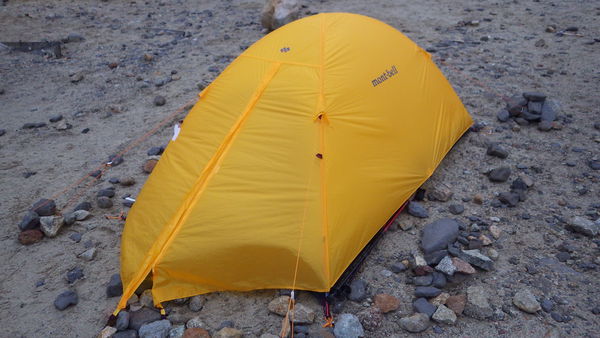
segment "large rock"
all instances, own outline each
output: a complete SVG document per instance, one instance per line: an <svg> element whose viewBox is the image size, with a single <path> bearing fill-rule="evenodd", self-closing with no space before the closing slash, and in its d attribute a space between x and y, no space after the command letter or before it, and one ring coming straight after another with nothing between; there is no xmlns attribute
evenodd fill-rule
<svg viewBox="0 0 600 338"><path fill-rule="evenodd" d="M196 312L200 311L203 307L205 303L206 299L205 296L201 295L197 295L190 298L190 300L188 306L191 311Z"/></svg>
<svg viewBox="0 0 600 338"><path fill-rule="evenodd" d="M40 229L46 236L51 238L56 236L61 227L64 223L64 218L61 216L45 216L40 218Z"/></svg>
<svg viewBox="0 0 600 338"><path fill-rule="evenodd" d="M446 248L448 244L452 243L456 240L459 231L458 224L455 220L448 218L443 218L425 226L421 241L421 246L425 254L433 253L435 251L441 250Z"/></svg>
<svg viewBox="0 0 600 338"><path fill-rule="evenodd" d="M78 304L78 296L74 291L68 290L58 295L55 300L54 303L55 308L61 311L72 305L74 305Z"/></svg>
<svg viewBox="0 0 600 338"><path fill-rule="evenodd" d="M436 310L436 306L428 302L427 299L423 298L419 298L413 302L413 307L416 312L425 314L429 317L431 317Z"/></svg>
<svg viewBox="0 0 600 338"><path fill-rule="evenodd" d="M184 332L182 333L182 337L185 338L211 338L209 333L206 329L200 328L191 328L185 329L185 326L184 328ZM169 338L175 338L171 332ZM173 328L171 331L172 332Z"/></svg>
<svg viewBox="0 0 600 338"><path fill-rule="evenodd" d="M400 327L407 331L412 333L416 333L424 331L428 329L430 325L429 317L425 314L421 313L417 313L411 316L402 318L399 321Z"/></svg>
<svg viewBox="0 0 600 338"><path fill-rule="evenodd" d="M441 272L449 276L453 276L456 271L456 267L453 264L452 260L449 256L445 256L439 263L435 268L436 270Z"/></svg>
<svg viewBox="0 0 600 338"><path fill-rule="evenodd" d="M482 254L479 249L474 249L472 250L463 250L459 252L459 258L472 265L480 268L484 270L489 271L493 269L493 261L488 257Z"/></svg>
<svg viewBox="0 0 600 338"><path fill-rule="evenodd" d="M507 181L510 176L511 172L510 168L508 167L500 167L491 170L488 175L489 180L493 182L503 182Z"/></svg>
<svg viewBox="0 0 600 338"><path fill-rule="evenodd" d="M590 237L594 237L600 233L600 224L592 221L588 219L582 217L576 216L571 219L568 223L568 228L573 231L583 234Z"/></svg>
<svg viewBox="0 0 600 338"><path fill-rule="evenodd" d="M541 113L541 120L551 122L555 120L557 116L560 111L560 106L557 101L551 100L545 100L542 106Z"/></svg>
<svg viewBox="0 0 600 338"><path fill-rule="evenodd" d="M458 294L460 295L455 295L451 296L446 299L445 305L450 309L457 315L461 315L463 312L466 305L467 299L465 294Z"/></svg>
<svg viewBox="0 0 600 338"><path fill-rule="evenodd" d="M450 325L454 324L456 322L457 318L456 314L451 310L445 306L443 305L439 305L435 313L433 314L432 319L437 322Z"/></svg>
<svg viewBox="0 0 600 338"><path fill-rule="evenodd" d="M364 281L360 279L354 279L350 284L350 289L351 291L348 297L350 300L358 302L363 301L367 296L367 283Z"/></svg>
<svg viewBox="0 0 600 338"><path fill-rule="evenodd" d="M464 311L465 315L473 318L482 320L491 317L493 314L493 309L489 303L488 296L488 292L481 287L475 286L471 286L467 288L467 302Z"/></svg>
<svg viewBox="0 0 600 338"><path fill-rule="evenodd" d="M514 295L513 300L513 304L517 307L523 311L530 313L535 313L541 309L541 305L536 299L532 292L528 289L521 289Z"/></svg>
<svg viewBox="0 0 600 338"><path fill-rule="evenodd" d="M297 324L309 324L314 322L315 316L315 312L311 309L297 302L294 306L293 322ZM269 311L284 317L287 313L289 305L290 297L288 296L280 296L269 303L268 307ZM290 321L291 319L291 313L290 315Z"/></svg>
<svg viewBox="0 0 600 338"><path fill-rule="evenodd" d="M365 333L363 328L359 320L355 315L347 313L343 313L337 317L334 329L334 333L336 337L341 338L353 338L364 337Z"/></svg>
<svg viewBox="0 0 600 338"><path fill-rule="evenodd" d="M129 323L130 317L129 312L123 310L118 313L116 323L116 329L120 331L125 330L129 327Z"/></svg>
<svg viewBox="0 0 600 338"><path fill-rule="evenodd" d="M145 324L161 320L161 316L159 312L148 308L143 308L137 311L130 312L129 325L130 329L138 330Z"/></svg>
<svg viewBox="0 0 600 338"><path fill-rule="evenodd" d="M298 0L267 0L262 12L261 19L261 23L263 27L270 31L278 28L297 19L300 11L300 5Z"/></svg>
<svg viewBox="0 0 600 338"><path fill-rule="evenodd" d="M111 336L111 338L138 338L137 330L129 329L128 330L120 331Z"/></svg>
<svg viewBox="0 0 600 338"><path fill-rule="evenodd" d="M400 304L400 300L397 298L391 295L387 294L377 294L374 298L374 305L383 313L387 313L393 311L394 311L398 308Z"/></svg>
<svg viewBox="0 0 600 338"><path fill-rule="evenodd" d="M47 199L41 199L38 201L32 206L31 211L37 212L36 213L40 216L50 216L55 214L56 210L56 205L54 201L55 200Z"/></svg>
<svg viewBox="0 0 600 338"><path fill-rule="evenodd" d="M22 220L19 224L19 229L22 231L30 230L38 228L40 224L40 219L39 215L35 212L30 210L24 216Z"/></svg>
<svg viewBox="0 0 600 338"><path fill-rule="evenodd" d="M507 158L509 154L507 150L505 150L502 146L497 143L491 143L488 147L486 153L491 156L497 157L503 159Z"/></svg>
<svg viewBox="0 0 600 338"><path fill-rule="evenodd" d="M427 192L427 198L432 201L435 201L446 202L452 198L453 194L453 193L450 189L443 187L437 186L430 188Z"/></svg>
<svg viewBox="0 0 600 338"><path fill-rule="evenodd" d="M424 286L420 286L415 288L415 297L421 297L430 298L438 296L442 291L439 289L434 287Z"/></svg>
<svg viewBox="0 0 600 338"><path fill-rule="evenodd" d="M144 324L139 328L138 332L140 338L167 338L172 325L170 321L165 319L166 320L160 320Z"/></svg>
<svg viewBox="0 0 600 338"><path fill-rule="evenodd" d="M233 328L229 327L225 327L217 331L213 336L213 338L240 338L243 336L243 332L240 330Z"/></svg>
<svg viewBox="0 0 600 338"><path fill-rule="evenodd" d="M109 338L113 337L117 330L116 328L110 326L106 326L96 337L97 338Z"/></svg>
<svg viewBox="0 0 600 338"><path fill-rule="evenodd" d="M22 245L29 245L40 242L44 236L42 232L38 229L35 229L31 230L26 230L19 233L18 240Z"/></svg>
<svg viewBox="0 0 600 338"><path fill-rule="evenodd" d="M408 205L408 213L413 216L420 218L425 218L429 217L429 215L427 211L421 203L414 201L410 201Z"/></svg>
<svg viewBox="0 0 600 338"><path fill-rule="evenodd" d="M108 298L113 297L121 296L123 292L123 286L119 274L115 274L113 275L112 275L110 280L107 286L106 293Z"/></svg>

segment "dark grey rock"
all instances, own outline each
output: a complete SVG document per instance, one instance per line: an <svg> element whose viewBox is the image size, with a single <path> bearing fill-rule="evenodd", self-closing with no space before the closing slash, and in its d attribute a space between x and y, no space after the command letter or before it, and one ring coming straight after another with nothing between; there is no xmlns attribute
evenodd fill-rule
<svg viewBox="0 0 600 338"><path fill-rule="evenodd" d="M67 282L70 284L72 284L78 280L83 278L84 276L83 270L79 267L75 267L67 272L66 277Z"/></svg>
<svg viewBox="0 0 600 338"><path fill-rule="evenodd" d="M493 182L503 182L507 181L510 176L511 172L510 168L508 167L500 167L491 170L488 175L489 180Z"/></svg>
<svg viewBox="0 0 600 338"><path fill-rule="evenodd" d="M367 283L364 281L360 279L355 279L351 282L350 287L351 291L347 298L353 301L360 302L364 300L367 296Z"/></svg>
<svg viewBox="0 0 600 338"><path fill-rule="evenodd" d="M446 276L442 273L437 271L432 272L433 278L431 286L442 289L443 288L446 286L447 282Z"/></svg>
<svg viewBox="0 0 600 338"><path fill-rule="evenodd" d="M41 199L35 203L30 210L35 212L40 216L51 216L55 214L56 210L56 205L54 201L55 200L47 199Z"/></svg>
<svg viewBox="0 0 600 338"><path fill-rule="evenodd" d="M153 147L148 150L147 155L150 156L157 156L161 155L164 151L164 149L161 145L160 147Z"/></svg>
<svg viewBox="0 0 600 338"><path fill-rule="evenodd" d="M341 337L356 338L365 336L364 330L360 322L359 318L352 314L347 313L343 313L337 317L334 329L334 335L337 337Z"/></svg>
<svg viewBox="0 0 600 338"><path fill-rule="evenodd" d="M437 308L437 307L432 304L428 302L426 298L419 298L413 302L413 307L416 312L425 314L430 318L435 312Z"/></svg>
<svg viewBox="0 0 600 338"><path fill-rule="evenodd" d="M129 326L129 322L130 318L129 312L123 310L122 309L117 316L116 325L117 330L122 331L122 330L126 330Z"/></svg>
<svg viewBox="0 0 600 338"><path fill-rule="evenodd" d="M55 308L61 311L72 305L77 305L78 303L78 296L74 291L68 290L58 295L55 300L54 303Z"/></svg>
<svg viewBox="0 0 600 338"><path fill-rule="evenodd" d="M63 42L67 43L78 42L84 41L85 39L82 35L75 33L70 33L65 40L64 38L63 41Z"/></svg>
<svg viewBox="0 0 600 338"><path fill-rule="evenodd" d="M508 205L510 207L515 207L518 203L520 200L519 194L511 192L501 192L498 196L498 200L504 204Z"/></svg>
<svg viewBox="0 0 600 338"><path fill-rule="evenodd" d="M560 253L556 254L556 258L561 262L565 262L571 258L571 255L567 252L558 252Z"/></svg>
<svg viewBox="0 0 600 338"><path fill-rule="evenodd" d="M414 333L422 332L428 329L431 324L428 318L432 317L425 314L421 313L417 313L411 316L402 318L398 321L400 327L409 332Z"/></svg>
<svg viewBox="0 0 600 338"><path fill-rule="evenodd" d="M536 114L532 112L530 112L526 110L521 114L521 118L522 118L528 122L536 122L540 120L541 119L541 115L540 114Z"/></svg>
<svg viewBox="0 0 600 338"><path fill-rule="evenodd" d="M488 257L484 255L477 249L474 250L466 250L460 251L458 257L463 260L472 265L487 271L493 270L493 261Z"/></svg>
<svg viewBox="0 0 600 338"><path fill-rule="evenodd" d="M451 204L448 209L450 213L451 213L455 215L459 215L463 213L464 211L465 210L463 205L459 204Z"/></svg>
<svg viewBox="0 0 600 338"><path fill-rule="evenodd" d="M527 105L528 101L523 97L519 95L520 96L514 96L508 99L507 102L506 110L510 113L510 116L519 116Z"/></svg>
<svg viewBox="0 0 600 338"><path fill-rule="evenodd" d="M415 297L419 297L430 298L438 296L438 295L443 291L439 289L434 287L422 286L420 286L415 288Z"/></svg>
<svg viewBox="0 0 600 338"><path fill-rule="evenodd" d="M30 210L31 211L27 211L22 220L19 224L19 229L22 231L35 229L39 227L40 223L40 219L39 215L35 212Z"/></svg>
<svg viewBox="0 0 600 338"><path fill-rule="evenodd" d="M129 329L130 330L119 331L110 337L112 338L138 338L137 330Z"/></svg>
<svg viewBox="0 0 600 338"><path fill-rule="evenodd" d="M106 188L108 189L103 189L98 191L97 193L97 197L99 197L103 196L111 198L115 196L115 192L114 188Z"/></svg>
<svg viewBox="0 0 600 338"><path fill-rule="evenodd" d="M419 286L428 286L432 284L433 279L433 275L429 274L430 275L420 276L415 276L413 280L414 285Z"/></svg>
<svg viewBox="0 0 600 338"><path fill-rule="evenodd" d="M162 96L158 95L153 100L154 105L158 106L162 106L166 103L166 99Z"/></svg>
<svg viewBox="0 0 600 338"><path fill-rule="evenodd" d="M33 129L45 127L48 124L41 122L39 123L25 123L22 127L22 129Z"/></svg>
<svg viewBox="0 0 600 338"><path fill-rule="evenodd" d="M544 311L548 313L552 311L554 307L554 303L549 299L545 298L547 299L543 299L541 303L541 307Z"/></svg>
<svg viewBox="0 0 600 338"><path fill-rule="evenodd" d="M108 197L104 196L101 196L97 198L97 204L99 208L104 209L112 208L113 204L112 200Z"/></svg>
<svg viewBox="0 0 600 338"><path fill-rule="evenodd" d="M451 243L455 241L458 235L458 224L455 220L448 218L443 218L425 226L421 240L421 246L425 254L427 254L444 249Z"/></svg>
<svg viewBox="0 0 600 338"><path fill-rule="evenodd" d="M113 177L109 179L109 183L113 184L117 184L121 182L120 181L119 178L115 177Z"/></svg>
<svg viewBox="0 0 600 338"><path fill-rule="evenodd" d="M149 308L145 307L137 311L131 312L130 311L129 326L130 329L139 330L142 325L156 321L160 320L161 316L159 312Z"/></svg>
<svg viewBox="0 0 600 338"><path fill-rule="evenodd" d="M6 130L4 129L0 129L0 136L2 136L6 134Z"/></svg>
<svg viewBox="0 0 600 338"><path fill-rule="evenodd" d="M92 204L89 202L80 202L74 209L74 211L81 210L90 211L92 208Z"/></svg>
<svg viewBox="0 0 600 338"><path fill-rule="evenodd" d="M121 296L123 291L123 286L119 274L115 274L113 275L112 275L110 280L107 286L106 293L108 298L114 297Z"/></svg>
<svg viewBox="0 0 600 338"><path fill-rule="evenodd" d="M551 100L545 100L542 106L541 113L541 120L544 121L552 122L552 121L556 120L557 116L560 111L560 106L557 101Z"/></svg>
<svg viewBox="0 0 600 338"><path fill-rule="evenodd" d="M512 182L510 187L512 191L513 190L520 190L524 191L528 189L529 188L527 184L521 178L517 178Z"/></svg>
<svg viewBox="0 0 600 338"><path fill-rule="evenodd" d="M395 273L399 273L407 270L407 268L402 262L398 262L394 264L390 267L390 270Z"/></svg>
<svg viewBox="0 0 600 338"><path fill-rule="evenodd" d="M107 162L109 162L111 167L114 167L119 165L123 163L124 161L124 157L118 154L113 154L111 155L110 155Z"/></svg>
<svg viewBox="0 0 600 338"><path fill-rule="evenodd" d="M53 123L61 121L63 119L63 115L59 114L55 115L53 115L49 118L49 122Z"/></svg>
<svg viewBox="0 0 600 338"><path fill-rule="evenodd" d="M530 101L528 104L528 109L529 113L540 115L542 111L542 102L538 102Z"/></svg>
<svg viewBox="0 0 600 338"><path fill-rule="evenodd" d="M588 165L591 169L596 170L600 170L600 161L596 160L590 160L588 163Z"/></svg>
<svg viewBox="0 0 600 338"><path fill-rule="evenodd" d="M421 218L426 218L429 216L427 210L423 207L421 203L414 201L410 201L408 207L408 213L413 216Z"/></svg>
<svg viewBox="0 0 600 338"><path fill-rule="evenodd" d="M507 158L509 154L507 150L497 143L492 143L488 146L487 151L487 155L493 156L504 159Z"/></svg>
<svg viewBox="0 0 600 338"><path fill-rule="evenodd" d="M72 240L77 243L81 242L82 236L80 233L76 232L74 232L68 237Z"/></svg>
<svg viewBox="0 0 600 338"><path fill-rule="evenodd" d="M510 117L510 113L505 109L503 109L499 111L496 116L499 122L504 122L508 121Z"/></svg>
<svg viewBox="0 0 600 338"><path fill-rule="evenodd" d="M541 131L550 131L553 127L553 126L552 122L549 121L545 121L543 120L538 123L537 129Z"/></svg>
<svg viewBox="0 0 600 338"><path fill-rule="evenodd" d="M144 324L139 328L138 333L140 338L167 338L172 325L170 321L166 319L162 319L164 320L160 320Z"/></svg>
<svg viewBox="0 0 600 338"><path fill-rule="evenodd" d="M448 254L448 250L439 250L427 254L424 256L425 260L428 265L436 265Z"/></svg>
<svg viewBox="0 0 600 338"><path fill-rule="evenodd" d="M235 328L235 326L234 322L230 320L226 320L226 321L221 322L217 330L218 331L224 328ZM308 326L304 325L295 325L294 328L295 333L307 333L310 331L309 330Z"/></svg>
<svg viewBox="0 0 600 338"><path fill-rule="evenodd" d="M529 101L536 102L541 102L545 100L546 99L546 95L538 92L524 92L523 95L523 97Z"/></svg>

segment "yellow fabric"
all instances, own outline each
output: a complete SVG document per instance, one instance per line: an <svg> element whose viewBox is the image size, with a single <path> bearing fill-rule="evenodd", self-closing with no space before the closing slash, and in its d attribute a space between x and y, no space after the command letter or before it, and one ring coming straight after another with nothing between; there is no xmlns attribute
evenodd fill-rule
<svg viewBox="0 0 600 338"><path fill-rule="evenodd" d="M447 81L426 52L392 27L365 16L332 12L304 18L272 32L245 51L210 85L184 121L179 137L170 143L141 192L128 217L122 239L121 275L125 288L119 307L123 309L127 300L148 274L153 278L153 296L156 303L213 291L276 288L293 288L327 292L360 251L395 211L433 172L448 151L473 121ZM296 282L294 276L298 253L298 268Z"/></svg>

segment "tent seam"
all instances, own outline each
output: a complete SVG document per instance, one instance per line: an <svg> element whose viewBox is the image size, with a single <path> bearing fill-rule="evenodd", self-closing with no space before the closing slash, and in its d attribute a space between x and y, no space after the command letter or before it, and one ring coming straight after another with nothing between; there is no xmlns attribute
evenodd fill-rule
<svg viewBox="0 0 600 338"><path fill-rule="evenodd" d="M320 120L320 152L322 156L320 165L321 177L322 213L324 244L325 275L327 280L327 285L331 287L331 276L329 250L329 236L327 194L326 175L325 160L328 156L325 152L325 127L324 123L329 119L324 118ZM320 25L320 73L319 110L323 111L325 106L324 93L324 22L325 18L321 14Z"/></svg>

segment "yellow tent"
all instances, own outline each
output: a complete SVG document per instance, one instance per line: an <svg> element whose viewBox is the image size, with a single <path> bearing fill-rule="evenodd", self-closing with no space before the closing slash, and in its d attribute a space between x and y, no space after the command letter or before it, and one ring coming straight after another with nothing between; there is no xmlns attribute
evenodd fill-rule
<svg viewBox="0 0 600 338"><path fill-rule="evenodd" d="M202 93L198 102L185 119L178 137L171 142L142 190L128 217L122 239L121 270L124 292L118 307L124 309L127 300L146 277L152 276L152 292L155 303L220 290L245 290L275 288L328 291L361 250L392 215L433 172L447 152L471 124L472 120L452 88L426 52L394 28L368 17L341 12L311 16L291 23L267 35L244 52Z"/></svg>

